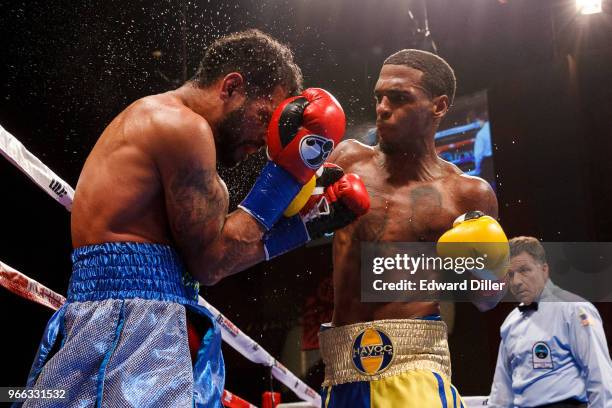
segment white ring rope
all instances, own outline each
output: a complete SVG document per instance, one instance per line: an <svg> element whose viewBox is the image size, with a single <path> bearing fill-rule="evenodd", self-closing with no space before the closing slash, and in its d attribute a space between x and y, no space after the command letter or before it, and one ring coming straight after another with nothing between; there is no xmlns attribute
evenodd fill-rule
<svg viewBox="0 0 612 408"><path fill-rule="evenodd" d="M243 332L215 308L199 296L198 303L208 309L215 317L220 326L223 340L247 359L255 363L264 365L271 368L272 375L296 394L301 399L319 407L321 403L320 395L306 384L274 358L269 353ZM26 149L24 145L0 125L0 153L70 212L74 195L74 189L66 182L59 177L34 155ZM5 264L0 261L0 284L10 290L19 286L14 292L22 296L56 310L59 301L63 302L63 297ZM24 291L23 283L28 288Z"/></svg>
<svg viewBox="0 0 612 408"><path fill-rule="evenodd" d="M0 125L0 153L18 168L48 194L70 211L74 195L74 189L67 183L60 178L35 156L25 148L23 144Z"/></svg>

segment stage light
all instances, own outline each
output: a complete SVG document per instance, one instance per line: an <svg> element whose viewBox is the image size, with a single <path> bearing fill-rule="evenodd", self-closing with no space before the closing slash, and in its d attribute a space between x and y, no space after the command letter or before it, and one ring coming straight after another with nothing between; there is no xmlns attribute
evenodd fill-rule
<svg viewBox="0 0 612 408"><path fill-rule="evenodd" d="M602 12L602 0L576 0L576 7L578 12L584 15L593 14Z"/></svg>

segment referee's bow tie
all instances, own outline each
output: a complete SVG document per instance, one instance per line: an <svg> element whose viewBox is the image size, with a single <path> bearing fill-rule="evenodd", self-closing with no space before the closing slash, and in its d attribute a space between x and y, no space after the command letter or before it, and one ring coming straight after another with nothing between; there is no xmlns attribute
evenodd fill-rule
<svg viewBox="0 0 612 408"><path fill-rule="evenodd" d="M518 308L520 312L525 312L530 310L537 311L538 309L538 304L537 302L533 302L528 305L523 304L519 304Z"/></svg>

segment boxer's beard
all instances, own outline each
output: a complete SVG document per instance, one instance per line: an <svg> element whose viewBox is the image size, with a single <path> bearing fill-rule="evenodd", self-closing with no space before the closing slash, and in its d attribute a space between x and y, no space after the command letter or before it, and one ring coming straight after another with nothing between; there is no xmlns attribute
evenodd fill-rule
<svg viewBox="0 0 612 408"><path fill-rule="evenodd" d="M423 140L412 138L404 138L400 139L386 140L378 136L378 144L381 151L388 155L402 155L419 156L427 150L426 145Z"/></svg>
<svg viewBox="0 0 612 408"><path fill-rule="evenodd" d="M393 145L392 143L386 142L382 139L379 139L379 147L382 152L386 154L394 154L398 152L397 146Z"/></svg>
<svg viewBox="0 0 612 408"><path fill-rule="evenodd" d="M224 167L233 167L239 162L240 158L236 157L237 150L243 141L245 130L245 107L241 105L241 107L227 114L218 126L219 142L216 147L218 160Z"/></svg>
<svg viewBox="0 0 612 408"><path fill-rule="evenodd" d="M408 153L412 154L416 153L419 149L418 143L413 142L415 141L408 140L390 141L379 138L379 147L382 152L388 155L402 155Z"/></svg>

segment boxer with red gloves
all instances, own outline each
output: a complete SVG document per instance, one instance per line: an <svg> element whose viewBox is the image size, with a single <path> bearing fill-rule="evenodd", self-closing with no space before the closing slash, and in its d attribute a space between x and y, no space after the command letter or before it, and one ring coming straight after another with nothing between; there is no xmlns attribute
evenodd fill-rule
<svg viewBox="0 0 612 408"><path fill-rule="evenodd" d="M175 90L142 98L126 108L106 127L87 159L78 181L72 209L73 268L66 304L50 319L26 385L35 389L56 388L58 377L70 392L65 400L55 402L56 407L70 407L84 403L108 406L167 407L218 407L224 386L224 371L219 326L209 311L197 303L198 283L209 285L265 259L263 238L322 164L344 132L344 115L337 101L326 91L312 88L301 93L302 75L289 49L261 31L249 30L223 37L208 46L195 77ZM240 209L228 214L228 190L216 171L217 161L231 166L265 145L267 136L271 161ZM187 310L203 318L205 332L192 361L188 349ZM351 202L347 192L355 183L348 179L334 187L330 202ZM40 407L40 400L25 401L25 407Z"/></svg>

